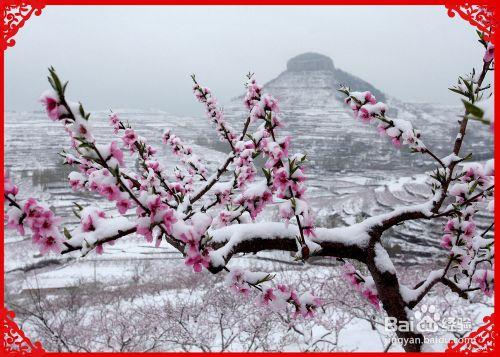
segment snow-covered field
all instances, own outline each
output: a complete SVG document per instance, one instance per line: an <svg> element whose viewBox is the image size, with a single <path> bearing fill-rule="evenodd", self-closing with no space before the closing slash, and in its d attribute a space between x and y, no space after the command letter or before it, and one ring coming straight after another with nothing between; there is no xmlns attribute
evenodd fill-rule
<svg viewBox="0 0 500 357"><path fill-rule="evenodd" d="M341 281L334 259L320 259L304 265L293 262L288 255L272 253L238 257L231 264L278 273L277 279L299 286L311 285L327 303L313 321L294 321L285 315L264 313L250 301L240 304L223 286L223 277L192 273L185 267L179 254L166 246L156 247L135 236L120 239L114 246L106 246L103 256L93 253L82 259L75 253L63 256L40 256L27 239L8 231L5 242L6 302L12 305L27 329L50 350L65 349L64 344L70 344L72 350L199 350L203 351L242 350L400 351L402 346L390 343L391 333L383 330L383 314L375 310ZM373 129L356 122L336 103L316 105L314 110L300 103L289 104L283 103L284 120L289 125L284 130L294 137L293 150L307 152L310 159L307 165L309 194L319 225L329 227L347 225L397 206L421 202L431 195L425 172L433 166L421 157L396 151L374 133ZM66 135L58 124L48 120L42 112L7 112L5 116L5 165L13 180L20 185L21 195L31 195L42 198L70 225L76 222L71 210L74 201L85 204L96 197L74 193L66 183L68 168L61 168L58 152L68 145ZM193 146L194 151L206 162L209 170L214 170L224 157L225 146L218 142L207 121L203 118L177 117L158 111L116 110L155 146L161 148L161 132L168 127ZM410 284L434 267L440 267L439 260L428 258L442 251L439 245L440 227L435 223L413 221L393 229L385 243L390 254L397 258L398 268L406 271ZM444 156L457 131L450 120L460 108L399 103L399 115L412 118L440 155ZM482 316L492 312L491 301L475 299L472 304L464 303L455 295L438 291L422 303L437 306L442 315L470 319L473 326L480 324ZM474 159L481 160L491 157L491 139L473 133L467 147L479 153ZM93 113L92 119L100 140L112 135L107 123L107 111ZM227 112L236 127L243 114L230 105ZM169 168L175 165L166 148L162 148L161 156ZM33 309L42 309L46 315L44 320L28 318ZM271 207L265 216L268 221L276 217L276 209ZM487 226L488 214L476 218L480 226ZM442 331L436 334L448 338L461 336ZM133 328L112 328L128 322ZM100 201L105 209L113 211L108 202ZM434 346L441 349L445 346L439 343ZM178 315L187 314L183 321Z"/></svg>

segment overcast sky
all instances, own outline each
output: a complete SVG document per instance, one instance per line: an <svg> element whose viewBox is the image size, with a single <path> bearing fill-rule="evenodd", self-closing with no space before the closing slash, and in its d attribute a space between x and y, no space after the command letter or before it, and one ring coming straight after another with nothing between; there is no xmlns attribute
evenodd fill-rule
<svg viewBox="0 0 500 357"><path fill-rule="evenodd" d="M231 6L186 7L180 6L105 7L101 6L47 6L39 17L32 17L16 36L17 44L5 52L6 110L30 110L39 108L38 97L48 87L46 67L53 65L63 79L70 81L69 98L83 102L87 109L130 108L159 109L178 114L196 114L200 107L193 99L189 75L195 72L201 83L211 87L222 102L242 93L245 73L252 69L260 82L267 82L284 70L288 59L303 52L314 51L330 56L337 67L363 78L390 95L406 100L452 103L458 100L446 88L455 82L456 76L480 65L483 51L477 42L474 29L460 18L449 18L444 6L378 6L289 6L285 7Z"/></svg>

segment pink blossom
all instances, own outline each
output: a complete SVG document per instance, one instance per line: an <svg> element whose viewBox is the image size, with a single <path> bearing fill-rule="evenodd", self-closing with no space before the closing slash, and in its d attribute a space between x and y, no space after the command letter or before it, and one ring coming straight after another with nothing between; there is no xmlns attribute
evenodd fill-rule
<svg viewBox="0 0 500 357"><path fill-rule="evenodd" d="M483 58L483 61L487 63L487 62L491 62L494 58L494 46L492 43L488 43L486 51Z"/></svg>
<svg viewBox="0 0 500 357"><path fill-rule="evenodd" d="M380 309L380 305L378 296L377 292L376 292L369 288L365 288L362 292L362 294L377 310Z"/></svg>
<svg viewBox="0 0 500 357"><path fill-rule="evenodd" d="M449 234L444 234L441 241L441 247L450 250L453 244L453 236Z"/></svg>
<svg viewBox="0 0 500 357"><path fill-rule="evenodd" d="M448 220L444 228L444 230L446 233L450 233L455 231L458 227L458 223L456 219L452 219Z"/></svg>
<svg viewBox="0 0 500 357"><path fill-rule="evenodd" d="M277 112L279 111L278 103L276 99L273 97L269 95L265 95L262 99L263 107L264 105L264 110L268 111Z"/></svg>
<svg viewBox="0 0 500 357"><path fill-rule="evenodd" d="M360 119L365 122L369 122L371 118L371 116L367 109L363 107L361 107L358 112L357 117L359 119Z"/></svg>
<svg viewBox="0 0 500 357"><path fill-rule="evenodd" d="M264 289L264 290L260 296L259 301L259 303L263 306L269 306L270 303L276 300L276 296L274 293L274 289L272 288L266 288L268 289Z"/></svg>
<svg viewBox="0 0 500 357"><path fill-rule="evenodd" d="M38 205L37 201L33 198L29 198L23 207L23 211L26 215L28 219L35 220L42 216L42 212L43 214L44 209Z"/></svg>
<svg viewBox="0 0 500 357"><path fill-rule="evenodd" d="M238 268L233 268L226 278L226 284L230 286L231 290L246 297L248 297L250 293L250 287L245 279L245 272Z"/></svg>
<svg viewBox="0 0 500 357"><path fill-rule="evenodd" d="M47 253L51 251L57 254L61 253L62 249L62 245L60 241L62 239L57 235L59 234L54 234L43 237L39 240L38 239L38 244L40 247L40 252L42 255Z"/></svg>
<svg viewBox="0 0 500 357"><path fill-rule="evenodd" d="M476 224L472 221L466 221L462 223L462 225L463 235L468 239L470 240L473 236L475 233L476 228Z"/></svg>
<svg viewBox="0 0 500 357"><path fill-rule="evenodd" d="M372 94L371 92L367 91L365 94L365 101L372 104L376 104L376 99Z"/></svg>
<svg viewBox="0 0 500 357"><path fill-rule="evenodd" d="M386 134L386 125L382 124L380 124L377 126L377 130L379 134L385 136Z"/></svg>
<svg viewBox="0 0 500 357"><path fill-rule="evenodd" d="M44 210L41 214L39 218L32 223L32 228L38 231L41 235L45 235L53 233L56 230L62 219L59 217L55 216L53 212L49 210Z"/></svg>
<svg viewBox="0 0 500 357"><path fill-rule="evenodd" d="M395 137L391 139L392 144L398 149L402 148L401 147L401 142L399 138Z"/></svg>
<svg viewBox="0 0 500 357"><path fill-rule="evenodd" d="M99 189L99 193L111 201L114 201L120 198L121 194L121 191L116 185L112 184L110 185L102 185Z"/></svg>
<svg viewBox="0 0 500 357"><path fill-rule="evenodd" d="M354 266L350 263L345 263L342 267L342 274L347 281L356 288L360 288L363 281L359 275L358 275L356 270Z"/></svg>
<svg viewBox="0 0 500 357"><path fill-rule="evenodd" d="M17 207L13 207L8 210L6 214L7 218L7 228L11 229L15 229L20 233L18 234L24 235L25 233L24 227L21 221L21 219L23 216L23 212L19 209Z"/></svg>
<svg viewBox="0 0 500 357"><path fill-rule="evenodd" d="M178 221L178 219L176 218L174 210L170 209L167 209L164 214L163 217L163 222L166 230L168 234L172 234L172 225Z"/></svg>
<svg viewBox="0 0 500 357"><path fill-rule="evenodd" d="M84 188L85 178L81 173L73 171L68 175L69 183L71 187L74 191Z"/></svg>
<svg viewBox="0 0 500 357"><path fill-rule="evenodd" d="M94 231L95 229L94 222L92 216L90 214L83 217L82 218L81 222L83 231L86 232Z"/></svg>
<svg viewBox="0 0 500 357"><path fill-rule="evenodd" d="M103 253L103 246L102 244L98 244L95 249L97 254L100 255L104 254Z"/></svg>
<svg viewBox="0 0 500 357"><path fill-rule="evenodd" d="M116 202L116 206L120 214L125 214L132 206L132 204L129 199L125 198L121 198Z"/></svg>
<svg viewBox="0 0 500 357"><path fill-rule="evenodd" d="M14 196L17 195L18 191L18 187L14 184L10 178L6 176L4 176L4 194L8 195L10 194Z"/></svg>
<svg viewBox="0 0 500 357"><path fill-rule="evenodd" d="M274 176L274 182L273 180L274 186L275 188L281 191L286 191L291 185L291 183L289 179L289 175L288 170L284 169L286 168L282 168L278 170L277 170Z"/></svg>
<svg viewBox="0 0 500 357"><path fill-rule="evenodd" d="M120 129L120 120L117 114L115 113L114 113L110 115L109 120L110 124L114 129L114 134L117 134Z"/></svg>
<svg viewBox="0 0 500 357"><path fill-rule="evenodd" d="M125 146L131 150L133 150L133 147L136 142L138 138L138 137L134 130L129 128L127 128L122 138L123 142L124 142Z"/></svg>
<svg viewBox="0 0 500 357"><path fill-rule="evenodd" d="M247 91L245 97L244 103L247 108L247 109L251 110L252 108L258 104L261 98L262 91L262 87L258 85L255 79L251 79L247 85Z"/></svg>
<svg viewBox="0 0 500 357"><path fill-rule="evenodd" d="M148 217L141 217L143 218L138 219L137 228L137 234L142 235L145 237L148 242L152 242L153 238L152 233L150 226L150 221Z"/></svg>
<svg viewBox="0 0 500 357"><path fill-rule="evenodd" d="M188 255L185 261L185 265L192 266L194 271L197 272L201 272L203 267L208 268L210 264L210 259L208 254L208 250L204 250L201 254L199 253L192 255Z"/></svg>
<svg viewBox="0 0 500 357"><path fill-rule="evenodd" d="M200 255L194 255L186 258L185 263L187 266L192 265L195 272L201 272L202 270L202 263L203 261Z"/></svg>
<svg viewBox="0 0 500 357"><path fill-rule="evenodd" d="M110 146L110 152L111 156L115 158L118 162L120 166L123 166L124 164L124 160L123 162L124 156L123 152L118 146L118 145L116 141L112 141L111 145Z"/></svg>
<svg viewBox="0 0 500 357"><path fill-rule="evenodd" d="M193 232L193 230L189 230L188 232L182 233L181 234L179 238L181 241L185 243L188 248L187 253L189 254L187 255L193 254L193 255L198 253L199 251L199 247L200 237Z"/></svg>
<svg viewBox="0 0 500 357"><path fill-rule="evenodd" d="M61 112L61 110L59 106L59 101L56 93L50 93L48 92L43 94L40 100L45 106L46 111L49 118L54 121L59 120Z"/></svg>
<svg viewBox="0 0 500 357"><path fill-rule="evenodd" d="M492 277L493 273L487 270L482 270L484 271L479 271L475 274L474 281L478 284L480 288L486 296L491 297L494 291L494 286Z"/></svg>

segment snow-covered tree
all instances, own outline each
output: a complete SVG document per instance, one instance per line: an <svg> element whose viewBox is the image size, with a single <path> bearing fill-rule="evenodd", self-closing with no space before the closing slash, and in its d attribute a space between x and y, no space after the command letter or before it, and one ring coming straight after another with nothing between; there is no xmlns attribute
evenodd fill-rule
<svg viewBox="0 0 500 357"><path fill-rule="evenodd" d="M330 257L341 263L344 277L352 284L353 293L359 293L378 309L383 308L386 314L401 326L409 322L414 307L439 283L466 299L469 292L480 290L489 297L493 291L493 237L489 233L493 226L482 232L476 228L474 217L478 210L493 208L494 170L493 159L483 164L466 162L472 155L460 153L470 118L493 124L493 115L486 108L488 86L482 86L487 74L493 70L493 45L480 39L486 50L481 70L459 78L458 85L451 89L462 96L465 110L459 121L458 133L447 157L439 158L424 143L424 139L409 121L389 117L387 107L368 92L354 91L347 87L340 88L356 119L369 124L375 122L380 133L387 136L395 147L432 157L437 166L429 175L434 195L426 203L395 208L390 212L371 217L347 227L327 228L316 227L314 213L308 202L305 173L306 155L291 152L291 138L280 136L281 121L278 101L268 93L249 74L244 102L248 113L241 132L236 132L228 123L211 90L199 84L193 74L193 90L197 100L203 105L221 140L227 143L229 153L215 172L211 173L194 151L170 130L164 132L163 141L179 159L179 165L170 173L157 158L155 149L116 113L111 113L109 120L117 139L107 143L100 143L95 139L90 115L81 104L70 101L66 96L67 84L61 81L53 68L49 68L50 89L41 98L50 119L61 123L69 138L72 147L62 152L65 163L76 168L68 177L72 189L91 191L116 204L119 216L110 216L96 205L85 207L77 204L74 212L81 222L75 229L61 228L62 219L54 214L47 205L33 198L20 199L17 186L5 177L4 196L7 206L7 226L24 235L27 228L41 253L65 254L77 250L84 256L94 249L101 254L106 245L129 235L136 234L157 245L168 244L178 250L196 273L206 269L213 273L224 273L227 286L236 293L254 297L257 304L273 310L290 311L292 316L299 318L311 317L322 303L320 297L274 281L279 279L270 272L256 272L227 265L234 255L274 250L292 252L295 260L304 262L315 256ZM449 252L441 270L433 271L414 287L401 284L390 256L382 244L382 238L391 227L412 220L432 220L443 219L442 247ZM397 335L409 342L403 347L408 351L420 351L423 347L423 334L413 329L398 328ZM281 222L265 222L257 220L265 207L277 204ZM125 165L124 156L130 154L138 163L135 171ZM255 162L259 156L266 162L260 171ZM365 266L369 274L362 274L353 264ZM135 213L133 219L123 216L131 210Z"/></svg>

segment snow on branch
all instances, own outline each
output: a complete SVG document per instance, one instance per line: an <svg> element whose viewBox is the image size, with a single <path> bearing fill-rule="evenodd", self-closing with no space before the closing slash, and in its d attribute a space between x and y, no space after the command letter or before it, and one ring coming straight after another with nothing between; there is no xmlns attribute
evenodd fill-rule
<svg viewBox="0 0 500 357"><path fill-rule="evenodd" d="M67 83L61 81L53 68L48 69L51 89L42 95L41 100L50 119L61 124L68 135L71 147L61 153L67 164L77 168L67 176L70 185L74 191L90 191L115 204L120 216L112 217L98 208L76 205L74 212L80 222L71 230L61 227L62 221L47 206L33 198L19 200L17 186L6 176L4 198L8 206L6 226L23 234L31 230L33 242L43 252L67 253L78 250L83 256L94 250L101 254L104 245L131 234L136 234L157 245L167 242L182 254L186 262L196 273L206 269L214 273L227 271L226 283L234 291L244 294L251 288L258 292L257 303L273 308L287 304L294 306L296 315L309 318L322 303L311 293L298 294L292 287L271 284L273 274L253 272L229 267L228 263L235 254L275 250L293 252L296 260L305 261L312 256L330 256L343 263L344 276L356 290L376 307L383 306L389 316L407 320L407 310L412 308L439 282L461 295L480 289L486 295L492 294L494 257L491 227L478 233L474 217L479 210L493 208L494 181L494 160L482 164L465 162L471 155L459 156L469 117L480 115L476 109L488 88L481 86L488 72L493 70L493 47L480 41L487 51L480 74L460 78L456 92L467 99L463 100L465 111L450 155L438 159L423 142L420 132L407 120L388 118L386 104L377 101L371 93L354 91L346 87L340 89L357 118L364 122L378 121L378 131L387 136L396 147L406 145L414 152L431 155L438 167L428 175L434 196L423 204L395 208L390 212L371 217L347 227L316 228L314 213L308 201L305 169L307 155L292 152L292 138L279 135L283 124L277 99L264 91L250 73L247 77L244 105L248 111L241 133L237 133L228 123L211 90L199 84L193 74L195 97L203 105L221 140L229 143L230 151L215 172L210 175L202 161L189 146L169 130L163 134L163 142L169 146L182 165L170 173L156 155L157 150L114 112L108 118L117 140L99 144L94 136L91 116L82 105L66 98ZM389 255L382 245L382 236L391 227L409 220L442 218L446 217L441 245L449 254L446 268L435 271L413 289L401 286ZM275 203L282 222L258 222L264 209ZM371 276L364 275L344 259L355 260L366 265ZM124 165L127 154L140 164L134 172ZM259 157L265 163L260 172L254 162ZM412 332L403 332L399 337L419 337ZM131 218L123 217L132 212Z"/></svg>

